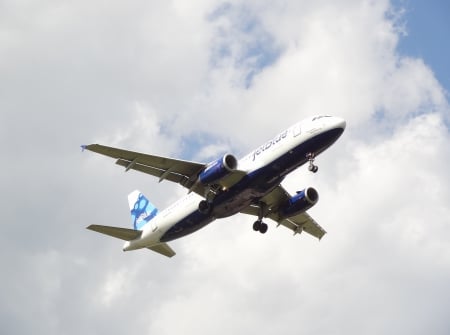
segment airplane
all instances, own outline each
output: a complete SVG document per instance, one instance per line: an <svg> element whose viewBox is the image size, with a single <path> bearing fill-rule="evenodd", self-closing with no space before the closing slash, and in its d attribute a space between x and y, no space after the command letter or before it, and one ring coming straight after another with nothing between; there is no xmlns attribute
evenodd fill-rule
<svg viewBox="0 0 450 335"><path fill-rule="evenodd" d="M322 115L312 117L297 123L272 138L239 160L229 153L207 164L145 154L96 144L82 145L82 150L87 150L114 158L117 164L125 168L125 172L131 170L139 171L159 178L159 183L165 180L180 184L188 190L187 194L161 212L138 190L129 194L128 199L133 225L132 229L91 224L87 229L124 240L123 251L147 248L170 258L176 254L167 243L195 232L217 219L229 217L238 213L242 213L255 216L256 220L253 224L253 230L265 234L269 226L262 220L268 218L289 229L296 235L304 231L321 240L326 232L306 211L317 203L319 196L314 188L308 187L291 196L280 183L290 173L307 162L309 171L316 173L319 169L314 163L316 157L334 143L342 134L346 126L345 120L335 116Z"/></svg>

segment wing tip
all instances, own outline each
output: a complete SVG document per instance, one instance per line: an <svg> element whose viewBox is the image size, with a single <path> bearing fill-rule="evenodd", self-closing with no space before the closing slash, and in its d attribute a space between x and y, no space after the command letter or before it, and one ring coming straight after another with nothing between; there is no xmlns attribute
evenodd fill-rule
<svg viewBox="0 0 450 335"><path fill-rule="evenodd" d="M95 151L96 146L100 146L97 144L84 144L80 145L82 152L86 151L84 150Z"/></svg>
<svg viewBox="0 0 450 335"><path fill-rule="evenodd" d="M92 151L92 149L97 145L95 144L84 144L80 145L82 152L84 152L86 150Z"/></svg>

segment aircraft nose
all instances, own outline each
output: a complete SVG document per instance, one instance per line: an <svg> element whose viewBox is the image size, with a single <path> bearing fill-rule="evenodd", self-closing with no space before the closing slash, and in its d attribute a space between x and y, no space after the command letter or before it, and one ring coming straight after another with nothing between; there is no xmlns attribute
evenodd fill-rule
<svg viewBox="0 0 450 335"><path fill-rule="evenodd" d="M346 121L344 119L340 118L336 118L336 126L337 128L341 128L343 131L346 127Z"/></svg>

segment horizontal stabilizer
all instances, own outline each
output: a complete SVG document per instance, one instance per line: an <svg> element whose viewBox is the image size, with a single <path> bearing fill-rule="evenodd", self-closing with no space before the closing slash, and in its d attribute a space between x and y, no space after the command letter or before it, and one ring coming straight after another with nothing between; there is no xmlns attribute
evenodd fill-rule
<svg viewBox="0 0 450 335"><path fill-rule="evenodd" d="M167 243L163 243L147 248L149 249L156 252L168 257L172 257L176 254Z"/></svg>
<svg viewBox="0 0 450 335"><path fill-rule="evenodd" d="M87 227L87 229L101 233L107 235L127 241L130 241L135 239L141 236L142 232L142 231L132 229L116 227L99 225L91 225Z"/></svg>

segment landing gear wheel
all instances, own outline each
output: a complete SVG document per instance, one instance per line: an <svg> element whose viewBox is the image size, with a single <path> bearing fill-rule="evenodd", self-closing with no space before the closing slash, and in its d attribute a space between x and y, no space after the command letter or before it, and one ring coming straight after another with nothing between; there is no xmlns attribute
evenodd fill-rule
<svg viewBox="0 0 450 335"><path fill-rule="evenodd" d="M308 168L308 170L314 173L316 173L318 170L318 166L311 164L310 164Z"/></svg>
<svg viewBox="0 0 450 335"><path fill-rule="evenodd" d="M211 203L205 200L201 200L203 201L200 201L198 206L198 210L203 214L209 215L212 211L212 207L213 207Z"/></svg>
<svg viewBox="0 0 450 335"><path fill-rule="evenodd" d="M262 223L262 222L258 220L259 221L255 221L253 225L253 230L256 231L260 231Z"/></svg>
<svg viewBox="0 0 450 335"><path fill-rule="evenodd" d="M258 231L262 234L264 234L266 233L268 229L268 225L265 223L259 220L256 220L253 225L253 229L254 231Z"/></svg>
<svg viewBox="0 0 450 335"><path fill-rule="evenodd" d="M265 234L266 233L268 229L268 225L267 224L262 222L260 226L260 229L259 230L261 234Z"/></svg>

